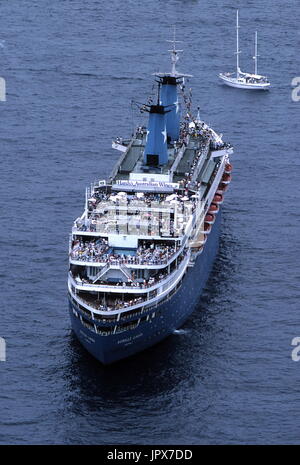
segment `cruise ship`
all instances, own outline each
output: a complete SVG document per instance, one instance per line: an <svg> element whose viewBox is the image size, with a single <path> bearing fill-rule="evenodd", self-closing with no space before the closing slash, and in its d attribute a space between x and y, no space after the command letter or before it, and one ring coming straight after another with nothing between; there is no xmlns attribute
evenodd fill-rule
<svg viewBox="0 0 300 465"><path fill-rule="evenodd" d="M186 83L191 76L177 71L178 53L175 37L171 49L171 71L167 73L154 72L155 94L144 104L136 103L140 111L146 113L148 124L137 127L130 139L116 138L111 146L120 151L120 157L108 179L101 179L86 189L84 210L81 216L75 220L70 237L68 287L70 317L73 329L81 344L97 359L104 364L109 364L133 355L154 345L179 329L196 307L212 267L218 248L222 205L225 193L231 180L232 167L229 158L234 148L200 118L199 108L193 115L191 89L186 90Z"/></svg>

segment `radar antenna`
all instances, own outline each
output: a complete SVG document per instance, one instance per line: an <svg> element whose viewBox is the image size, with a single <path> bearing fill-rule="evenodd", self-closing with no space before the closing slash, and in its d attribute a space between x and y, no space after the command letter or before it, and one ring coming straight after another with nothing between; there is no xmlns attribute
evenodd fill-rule
<svg viewBox="0 0 300 465"><path fill-rule="evenodd" d="M173 45L172 49L167 50L171 53L171 58L172 66L171 73L166 73L158 72L154 73L155 76L162 77L172 77L178 79L186 77L192 77L192 75L187 74L179 73L176 68L176 65L179 59L179 53L183 52L183 50L176 49L176 45L177 43L181 43L183 41L180 41L176 40L176 27L174 24L173 29L173 40L167 40L166 42L173 44Z"/></svg>
<svg viewBox="0 0 300 465"><path fill-rule="evenodd" d="M176 68L176 64L179 59L178 53L180 53L184 51L182 50L176 49L176 43L181 43L181 41L176 40L176 27L174 24L173 29L173 40L167 40L168 43L172 43L173 44L173 48L170 50L168 50L171 54L172 67L171 76L176 77L178 74Z"/></svg>

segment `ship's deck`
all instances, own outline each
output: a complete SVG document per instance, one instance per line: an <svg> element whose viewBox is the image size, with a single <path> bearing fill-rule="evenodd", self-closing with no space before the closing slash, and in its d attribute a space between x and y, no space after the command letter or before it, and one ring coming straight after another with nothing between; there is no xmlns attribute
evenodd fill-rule
<svg viewBox="0 0 300 465"><path fill-rule="evenodd" d="M135 174L140 173L146 176L153 175L174 175L170 181L177 182L183 179L190 170L197 151L204 147L207 142L200 134L196 136L189 135L185 140L185 144L182 139L176 144L168 144L168 163L162 166L149 166L144 164L144 152L146 144L146 132L137 132L131 143L130 143L126 152L117 165L111 177L114 182L121 180L129 180L131 173Z"/></svg>
<svg viewBox="0 0 300 465"><path fill-rule="evenodd" d="M90 231L95 233L110 234L130 234L147 235L163 237L176 237L181 236L190 216L194 210L199 196L191 193L187 195L183 193L173 194L172 195L147 193L127 194L124 192L107 194L99 192L94 192L94 197L88 199L88 219L83 222L78 220L76 226L77 231L86 232ZM151 220L151 225L149 222L149 217Z"/></svg>
<svg viewBox="0 0 300 465"><path fill-rule="evenodd" d="M217 175L221 161L225 154L223 148L227 149L222 141L214 141L214 134L211 129L202 123L192 128L183 127L179 141L168 145L169 158L166 166L150 166L144 164L144 155L147 133L144 128L138 128L132 139L121 147L122 154L108 182L102 181L87 190L85 214L75 222L72 233L87 236L91 234L95 236L118 236L117 240L111 238L111 245L122 245L119 237L135 236L129 240L132 247L137 247L137 237L145 238L150 237L156 240L182 238L195 210L202 210L208 193Z"/></svg>

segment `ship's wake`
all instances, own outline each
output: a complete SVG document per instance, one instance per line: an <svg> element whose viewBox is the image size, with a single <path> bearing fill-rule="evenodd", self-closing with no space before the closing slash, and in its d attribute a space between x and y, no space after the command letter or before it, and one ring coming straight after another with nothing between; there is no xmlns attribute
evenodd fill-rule
<svg viewBox="0 0 300 465"><path fill-rule="evenodd" d="M173 334L176 335L183 335L188 334L188 330L182 329L177 329L173 331Z"/></svg>

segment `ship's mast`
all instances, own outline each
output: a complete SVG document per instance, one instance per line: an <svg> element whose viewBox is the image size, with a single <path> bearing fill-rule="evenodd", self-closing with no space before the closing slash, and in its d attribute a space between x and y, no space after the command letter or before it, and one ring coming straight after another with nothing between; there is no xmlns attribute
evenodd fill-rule
<svg viewBox="0 0 300 465"><path fill-rule="evenodd" d="M172 65L171 72L162 73L158 72L153 74L158 78L157 82L161 83L160 94L160 105L167 106L172 106L172 110L166 115L166 123L168 139L172 141L178 140L180 133L180 104L177 91L177 86L183 82L184 77L193 77L190 75L177 72L176 65L179 59L179 53L183 51L176 48L176 44L181 41L176 40L176 30L174 25L173 32L173 40L166 40L174 46L169 51L171 54L171 61Z"/></svg>
<svg viewBox="0 0 300 465"><path fill-rule="evenodd" d="M239 78L239 56L240 52L239 47L239 10L237 10L236 21L236 40L237 44L236 57L236 65L237 69L236 70L237 78Z"/></svg>
<svg viewBox="0 0 300 465"><path fill-rule="evenodd" d="M176 40L176 29L174 25L173 30L173 40L167 40L166 42L172 43L173 44L173 48L169 50L168 50L171 54L171 59L172 65L171 72L164 72L166 73L158 72L154 73L154 75L160 77L158 78L167 77L171 77L176 78L176 82L180 80L184 79L184 77L192 77L192 75L178 72L176 68L176 65L179 59L179 53L183 52L183 50L176 49L176 43L180 43L181 41Z"/></svg>
<svg viewBox="0 0 300 465"><path fill-rule="evenodd" d="M183 52L183 50L177 50L176 47L176 43L182 42L176 40L176 28L174 24L173 33L173 40L168 40L166 41L173 44L173 48L171 50L167 50L172 53L171 54L172 67L171 74L172 77L176 77L178 74L176 68L176 64L179 59L178 53Z"/></svg>
<svg viewBox="0 0 300 465"><path fill-rule="evenodd" d="M253 58L254 59L255 67L255 75L259 74L258 73L258 65L257 67L258 59L258 45L257 34L257 30L255 33L255 54Z"/></svg>

